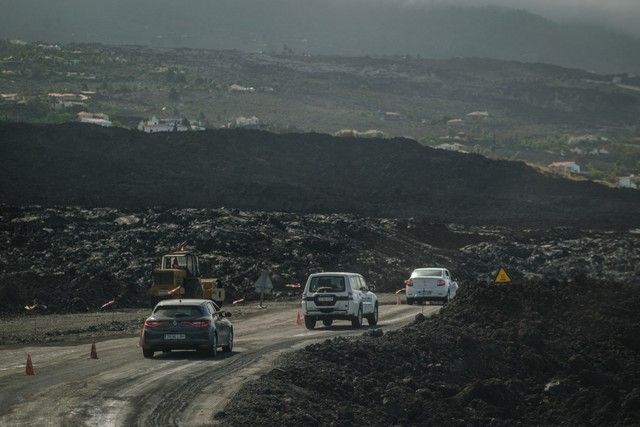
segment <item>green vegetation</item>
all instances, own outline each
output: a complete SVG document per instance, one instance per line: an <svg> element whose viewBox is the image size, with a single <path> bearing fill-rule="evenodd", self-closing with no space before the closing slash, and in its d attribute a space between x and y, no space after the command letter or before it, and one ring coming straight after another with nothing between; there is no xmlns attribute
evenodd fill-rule
<svg viewBox="0 0 640 427"><path fill-rule="evenodd" d="M93 44L50 45L0 41L0 94L8 95L0 100L0 120L44 123L73 121L79 111L107 113L114 125L135 128L139 122L152 116L180 118L199 122L210 128L224 127L238 116L257 116L263 129L281 132L312 132L334 133L342 129L379 130L390 136L407 136L428 145L459 144L459 149L491 157L522 160L542 165L561 160L572 160L579 163L590 177L613 179L617 174L640 173L640 78L627 76L612 77L552 66L478 59L431 60L407 56L381 57L339 57L282 55L187 49L159 49L131 46L116 47ZM84 93L87 98L79 104L60 108L48 93ZM385 116L385 112L393 112L399 115Z"/></svg>

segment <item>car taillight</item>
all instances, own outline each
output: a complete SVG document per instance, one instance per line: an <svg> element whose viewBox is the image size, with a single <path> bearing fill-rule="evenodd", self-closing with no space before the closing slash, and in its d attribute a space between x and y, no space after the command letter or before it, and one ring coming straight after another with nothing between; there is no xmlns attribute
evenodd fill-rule
<svg viewBox="0 0 640 427"><path fill-rule="evenodd" d="M437 282L437 286L445 286L446 283L445 280L441 279L440 278Z"/></svg>
<svg viewBox="0 0 640 427"><path fill-rule="evenodd" d="M413 280L411 278L404 280L405 285L410 287L413 286Z"/></svg>
<svg viewBox="0 0 640 427"><path fill-rule="evenodd" d="M182 322L183 325L187 325L195 327L205 327L209 326L209 322L205 320L203 321L186 321Z"/></svg>
<svg viewBox="0 0 640 427"><path fill-rule="evenodd" d="M163 327L167 325L167 322L165 321L151 321L147 320L146 322L145 320L144 327L147 328L152 329L154 328Z"/></svg>

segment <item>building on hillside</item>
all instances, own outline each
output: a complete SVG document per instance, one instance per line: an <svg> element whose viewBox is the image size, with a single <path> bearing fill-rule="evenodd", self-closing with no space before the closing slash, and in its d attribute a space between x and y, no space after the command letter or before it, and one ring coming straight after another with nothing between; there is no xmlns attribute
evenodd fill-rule
<svg viewBox="0 0 640 427"><path fill-rule="evenodd" d="M4 101L12 102L16 102L18 99L18 94L16 93L0 93L0 99Z"/></svg>
<svg viewBox="0 0 640 427"><path fill-rule="evenodd" d="M81 94L71 93L49 93L48 96L52 104L52 107L56 110L64 109L74 107L86 107L86 103L90 98L89 96Z"/></svg>
<svg viewBox="0 0 640 427"><path fill-rule="evenodd" d="M436 149L446 150L446 151L467 152L465 147L464 145L457 143L444 143L439 145L435 146Z"/></svg>
<svg viewBox="0 0 640 427"><path fill-rule="evenodd" d="M618 187L621 188L625 188L636 189L640 188L640 176L632 175L631 175L624 177L619 177L618 180Z"/></svg>
<svg viewBox="0 0 640 427"><path fill-rule="evenodd" d="M576 135L569 137L568 142L569 145L585 144L594 143L600 142L603 139L598 136L590 134L586 134L584 135Z"/></svg>
<svg viewBox="0 0 640 427"><path fill-rule="evenodd" d="M183 119L167 118L169 119L159 119L154 116L149 120L145 121L141 121L138 126L138 130L148 133L167 132L181 132L193 130L187 125Z"/></svg>
<svg viewBox="0 0 640 427"><path fill-rule="evenodd" d="M570 174L568 173L580 174L581 170L580 166L576 163L571 161L565 161L561 162L555 162L548 165L549 169L555 172L560 173L565 173Z"/></svg>
<svg viewBox="0 0 640 427"><path fill-rule="evenodd" d="M402 119L402 115L399 112L387 111L383 113L383 118L384 120L393 121L397 121Z"/></svg>
<svg viewBox="0 0 640 427"><path fill-rule="evenodd" d="M386 138L386 134L383 131L375 129L370 129L366 131L362 132L355 129L342 129L333 134L337 137L368 138Z"/></svg>
<svg viewBox="0 0 640 427"><path fill-rule="evenodd" d="M467 114L467 118L468 117L472 119L484 119L489 117L489 112L487 111L475 111Z"/></svg>
<svg viewBox="0 0 640 427"><path fill-rule="evenodd" d="M237 84L233 84L228 87L229 92L244 93L248 93L255 92L255 88L253 87L247 87L240 85Z"/></svg>
<svg viewBox="0 0 640 427"><path fill-rule="evenodd" d="M260 119L255 116L251 116L247 117L243 116L239 116L234 119L226 127L233 128L258 128L261 124Z"/></svg>
<svg viewBox="0 0 640 427"><path fill-rule="evenodd" d="M81 112L77 114L78 119L81 123L85 123L99 125L105 127L111 127L112 123L109 118L109 116L103 113L97 113Z"/></svg>

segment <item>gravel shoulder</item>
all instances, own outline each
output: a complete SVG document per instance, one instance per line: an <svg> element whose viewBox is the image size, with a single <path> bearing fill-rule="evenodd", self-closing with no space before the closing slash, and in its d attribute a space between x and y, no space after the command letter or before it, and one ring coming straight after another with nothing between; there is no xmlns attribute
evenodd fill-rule
<svg viewBox="0 0 640 427"><path fill-rule="evenodd" d="M321 328L311 331L295 324L296 308L291 305L281 306L275 303L264 310L249 306L238 309L234 325L236 333L235 348L233 354L222 354L215 359L199 356L194 352L173 352L169 354L159 354L152 359L144 359L137 345L137 336L97 341L98 360L88 359L90 344L66 342L60 345L30 345L0 349L0 425L209 425L218 421L215 415L221 412L241 386L271 370L279 357L292 351L337 336L350 337L359 336L373 328L352 329L347 322L340 322L333 328ZM431 314L438 311L440 307L421 307L402 305L382 305L380 312L379 328L385 331L396 329L410 322L417 313ZM24 376L25 355L28 351L32 354L36 375L32 377Z"/></svg>

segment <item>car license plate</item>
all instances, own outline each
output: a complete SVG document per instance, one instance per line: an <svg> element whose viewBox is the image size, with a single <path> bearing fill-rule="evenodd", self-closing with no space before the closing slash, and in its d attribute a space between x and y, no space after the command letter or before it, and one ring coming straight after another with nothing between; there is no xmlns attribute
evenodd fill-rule
<svg viewBox="0 0 640 427"><path fill-rule="evenodd" d="M323 302L328 302L333 301L333 297L327 296L320 296L319 298L318 296L318 301Z"/></svg>
<svg viewBox="0 0 640 427"><path fill-rule="evenodd" d="M174 340L185 339L187 335L183 334L165 334L164 338L166 339L164 340Z"/></svg>

